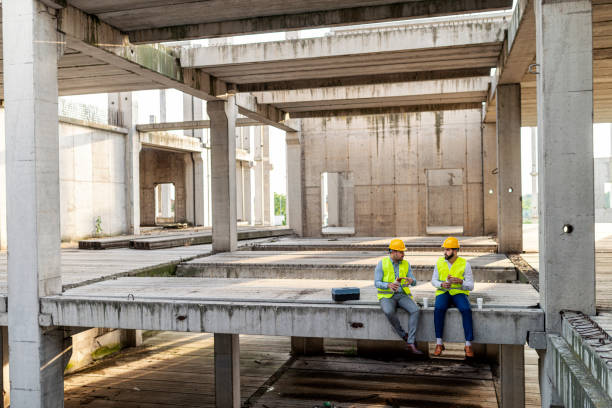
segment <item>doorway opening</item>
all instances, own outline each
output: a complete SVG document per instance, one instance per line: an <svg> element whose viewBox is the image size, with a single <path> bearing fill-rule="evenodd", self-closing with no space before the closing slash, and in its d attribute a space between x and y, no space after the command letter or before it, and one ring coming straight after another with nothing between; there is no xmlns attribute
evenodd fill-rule
<svg viewBox="0 0 612 408"><path fill-rule="evenodd" d="M355 233L354 224L354 184L352 172L325 172L321 174L322 234L327 235L352 235Z"/></svg>
<svg viewBox="0 0 612 408"><path fill-rule="evenodd" d="M175 188L174 183L160 183L155 185L155 225L172 224L176 222L175 199Z"/></svg>
<svg viewBox="0 0 612 408"><path fill-rule="evenodd" d="M459 235L463 234L464 226L464 196L463 169L427 169L427 226L426 233L432 235Z"/></svg>

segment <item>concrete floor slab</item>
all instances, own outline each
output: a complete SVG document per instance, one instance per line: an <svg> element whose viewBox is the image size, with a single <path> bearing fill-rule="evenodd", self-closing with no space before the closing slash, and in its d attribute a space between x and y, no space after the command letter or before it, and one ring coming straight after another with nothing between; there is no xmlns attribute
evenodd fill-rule
<svg viewBox="0 0 612 408"><path fill-rule="evenodd" d="M347 279L372 280L375 266L385 256L384 252L364 251L239 251L231 253L221 253L187 262L180 265L177 270L178 276L192 276L216 278L263 278L316 279ZM504 254L464 254L465 258L469 261L473 269L476 281L503 282L514 281L518 279L515 267ZM431 279L434 265L441 255L439 253L407 253L406 258L410 263L417 281L427 281Z"/></svg>

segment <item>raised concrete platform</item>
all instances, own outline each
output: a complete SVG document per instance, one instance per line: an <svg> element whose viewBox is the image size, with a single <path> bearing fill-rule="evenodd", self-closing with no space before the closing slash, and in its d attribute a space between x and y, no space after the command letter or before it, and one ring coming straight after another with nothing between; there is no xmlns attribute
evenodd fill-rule
<svg viewBox="0 0 612 408"><path fill-rule="evenodd" d="M193 245L212 244L212 230L209 228L195 228L187 231L169 232L165 232L160 234L144 235L133 235L85 240L79 241L79 249L106 249L115 248L154 249L159 249ZM238 227L238 240L244 240L292 235L294 231L286 227Z"/></svg>
<svg viewBox="0 0 612 408"><path fill-rule="evenodd" d="M252 246L252 250L279 251L294 251L315 250L320 251L327 250L336 251L340 250L371 251L387 251L391 237L347 237L342 239L334 238L282 238L275 242L263 243L258 243ZM425 251L440 251L442 243L446 237L438 236L423 236L419 237L401 237L410 252ZM497 243L490 237L482 236L484 237L459 237L461 248L461 252L497 252Z"/></svg>
<svg viewBox="0 0 612 408"><path fill-rule="evenodd" d="M249 334L382 340L395 339L395 335L384 317L376 299L376 293L371 281L359 281L248 279L163 278L120 278L68 290L61 295L46 297L41 300L42 313L48 317L47 325L70 326ZM543 331L544 315L537 306L538 294L529 284L477 284L471 298L483 297L485 306L484 310L474 310L475 340L480 343L503 344L525 344L529 331ZM362 289L362 300L340 303L331 301L331 288L337 286L354 286ZM460 315L456 309L450 309L447 318L445 337L448 341L462 341L463 337ZM417 341L432 341L435 337L433 327L433 307L422 310ZM416 298L428 297L433 300L434 288L427 284L417 285L414 291ZM401 311L401 320L406 323L408 316Z"/></svg>
<svg viewBox="0 0 612 408"><path fill-rule="evenodd" d="M385 256L384 252L361 251L237 251L230 253L221 253L180 264L177 269L177 276L191 276L215 278L261 278L316 279L342 279L373 280L374 269L379 260ZM518 277L514 264L503 254L463 254L472 267L476 281L493 282L509 282L516 281ZM410 263L418 281L427 281L431 279L433 268L441 254L409 253L405 257Z"/></svg>

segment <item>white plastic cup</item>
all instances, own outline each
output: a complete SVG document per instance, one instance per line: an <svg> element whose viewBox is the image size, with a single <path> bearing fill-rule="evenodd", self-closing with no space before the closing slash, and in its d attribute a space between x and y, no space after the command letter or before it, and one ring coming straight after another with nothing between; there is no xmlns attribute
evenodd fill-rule
<svg viewBox="0 0 612 408"><path fill-rule="evenodd" d="M483 298L477 298L477 306L478 310L482 310L483 306Z"/></svg>
<svg viewBox="0 0 612 408"><path fill-rule="evenodd" d="M428 298L424 297L422 300L423 304L423 308L428 308Z"/></svg>

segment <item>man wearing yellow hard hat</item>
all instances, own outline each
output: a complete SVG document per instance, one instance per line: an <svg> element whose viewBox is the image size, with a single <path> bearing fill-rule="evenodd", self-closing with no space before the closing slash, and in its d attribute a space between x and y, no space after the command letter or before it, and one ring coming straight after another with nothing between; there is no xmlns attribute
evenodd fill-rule
<svg viewBox="0 0 612 408"><path fill-rule="evenodd" d="M375 271L375 286L378 292L377 296L383 311L396 332L408 345L408 350L414 354L424 354L415 346L415 339L419 316L419 309L412 297L409 286L415 286L417 282L413 274L409 262L403 259L406 248L402 240L397 238L392 240L389 246L389 256L384 258L378 262ZM407 311L410 315L407 333L402 327L396 313L398 306Z"/></svg>
<svg viewBox="0 0 612 408"><path fill-rule="evenodd" d="M474 287L474 281L471 266L465 259L457 255L460 246L457 238L449 237L443 242L444 256L439 258L435 266L431 283L437 289L435 298L434 321L437 342L434 355L439 357L444 349L442 338L446 311L450 306L455 305L461 313L466 343L465 348L465 355L470 358L474 356L471 343L473 339L473 327L471 310L468 297L470 292Z"/></svg>

